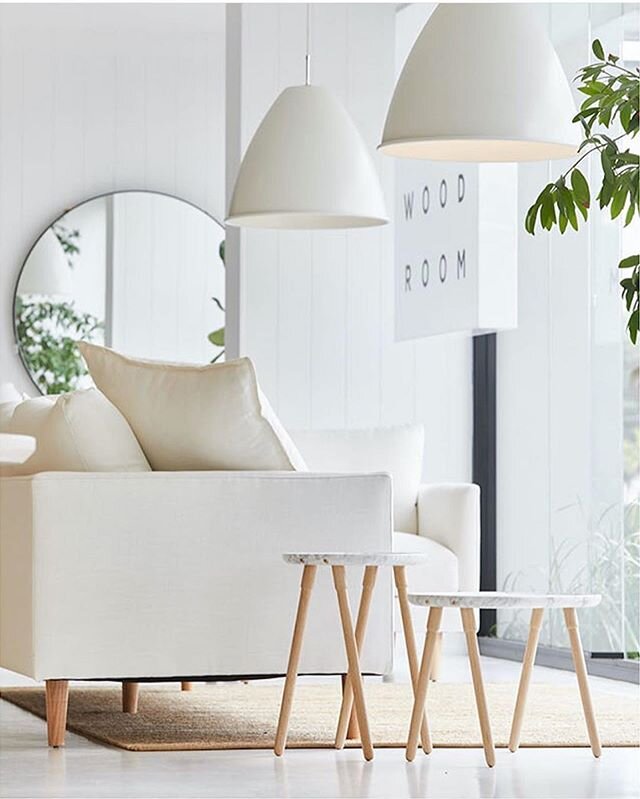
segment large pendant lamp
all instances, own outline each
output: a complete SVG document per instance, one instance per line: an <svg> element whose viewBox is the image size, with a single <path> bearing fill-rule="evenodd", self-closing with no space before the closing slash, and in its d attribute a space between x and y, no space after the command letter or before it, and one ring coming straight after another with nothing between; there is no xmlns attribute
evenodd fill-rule
<svg viewBox="0 0 640 799"><path fill-rule="evenodd" d="M419 36L405 64L392 97L379 149L392 156L446 161L513 162L566 158L575 155L578 144L577 131L570 121L575 112L569 85L557 55L546 32L528 8L511 4L452 4L439 4Z"/></svg>
<svg viewBox="0 0 640 799"><path fill-rule="evenodd" d="M309 64L309 18L307 9L307 48L305 85L286 88L275 101L253 136L240 166L226 224L245 227L285 229L313 229L352 228L382 225L388 222L382 190L376 170L366 145L349 114L336 98L325 88L310 85Z"/></svg>

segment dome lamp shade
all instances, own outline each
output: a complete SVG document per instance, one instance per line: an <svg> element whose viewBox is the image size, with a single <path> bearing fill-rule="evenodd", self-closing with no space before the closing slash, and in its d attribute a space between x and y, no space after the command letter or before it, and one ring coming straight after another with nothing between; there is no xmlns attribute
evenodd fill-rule
<svg viewBox="0 0 640 799"><path fill-rule="evenodd" d="M568 81L548 35L530 9L513 4L452 4L439 4L414 44L398 80L389 108L379 149L391 156L439 161L496 162L515 162L568 158L576 154L579 141L575 125L571 123L575 107Z"/></svg>
<svg viewBox="0 0 640 799"><path fill-rule="evenodd" d="M226 223L233 226L280 229L321 229L354 228L382 225L388 222L383 193L373 160L362 137L350 116L333 94L323 87L308 84L286 88L275 101L253 136L241 164L232 197Z"/></svg>

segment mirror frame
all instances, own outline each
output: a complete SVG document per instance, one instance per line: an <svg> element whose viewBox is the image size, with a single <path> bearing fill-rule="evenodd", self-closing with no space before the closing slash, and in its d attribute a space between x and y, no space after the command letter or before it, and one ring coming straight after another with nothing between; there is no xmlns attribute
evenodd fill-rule
<svg viewBox="0 0 640 799"><path fill-rule="evenodd" d="M73 205L66 208L48 223L39 233L30 246L19 268L12 296L12 303L11 307L13 332L16 351L23 367L29 379L40 395L45 395L33 377L26 363L19 340L16 316L16 306L19 284L28 261L34 249L40 240L54 225L62 220L66 214L84 205L93 201L123 194L150 194L176 200L189 206L202 213L226 232L226 227L222 221L193 202L177 195L162 191L157 191L150 189L132 189L114 190L93 195Z"/></svg>

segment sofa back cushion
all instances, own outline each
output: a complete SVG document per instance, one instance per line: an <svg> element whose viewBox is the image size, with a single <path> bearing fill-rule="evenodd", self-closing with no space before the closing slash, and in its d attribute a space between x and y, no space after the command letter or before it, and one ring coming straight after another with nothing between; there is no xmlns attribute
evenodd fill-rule
<svg viewBox="0 0 640 799"><path fill-rule="evenodd" d="M396 530L413 533L417 532L417 517L416 504L422 473L424 434L423 425L408 425L388 428L321 431L301 431L292 433L292 437L299 448L308 466L313 471L346 473L387 471L392 476L394 503L394 526Z"/></svg>
<svg viewBox="0 0 640 799"><path fill-rule="evenodd" d="M150 467L130 427L120 412L96 389L88 389L58 396L45 396L0 406L0 432L5 433L30 435L36 438L37 447L35 452L24 464L3 466L1 472L3 476L23 475L46 471L133 472L149 471Z"/></svg>
<svg viewBox="0 0 640 799"><path fill-rule="evenodd" d="M129 358L104 347L81 342L79 347L95 383L122 413L129 422L153 470L304 470L306 466L298 451L279 421L258 386L253 364L246 358L205 366L167 363Z"/></svg>

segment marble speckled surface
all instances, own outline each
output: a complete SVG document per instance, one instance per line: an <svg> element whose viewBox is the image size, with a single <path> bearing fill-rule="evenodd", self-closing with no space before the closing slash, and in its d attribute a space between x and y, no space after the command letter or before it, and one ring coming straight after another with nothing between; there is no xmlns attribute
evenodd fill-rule
<svg viewBox="0 0 640 799"><path fill-rule="evenodd" d="M428 555L421 553L379 552L364 553L346 552L320 553L314 552L310 553L286 553L282 555L285 562L292 564L315 565L374 566L405 566L425 564L429 559Z"/></svg>
<svg viewBox="0 0 640 799"><path fill-rule="evenodd" d="M568 608L589 607L597 605L601 600L601 596L594 594L575 595L512 593L500 592L459 592L457 593L409 594L408 598L412 604L430 607L454 607L488 609L507 608Z"/></svg>

